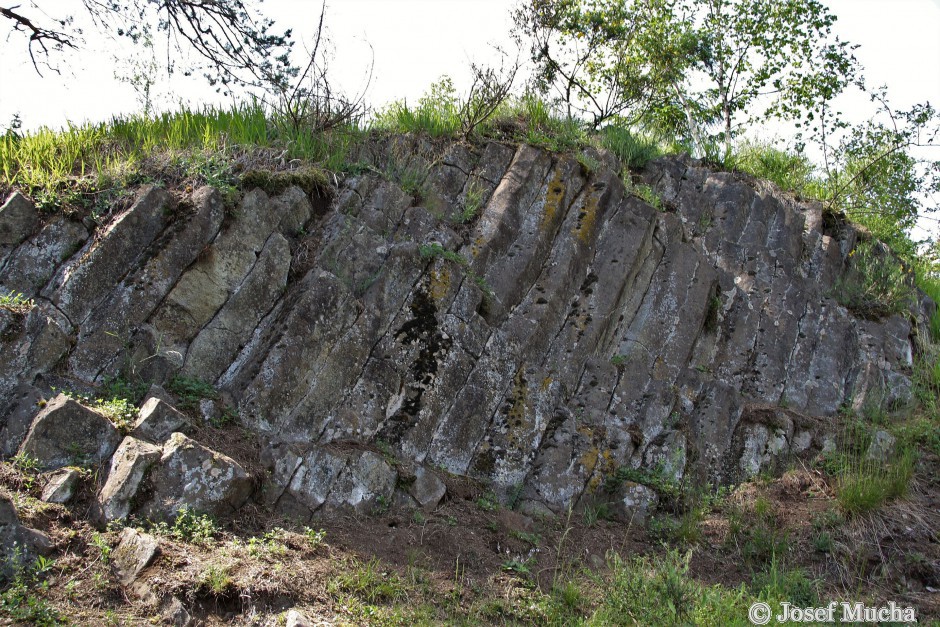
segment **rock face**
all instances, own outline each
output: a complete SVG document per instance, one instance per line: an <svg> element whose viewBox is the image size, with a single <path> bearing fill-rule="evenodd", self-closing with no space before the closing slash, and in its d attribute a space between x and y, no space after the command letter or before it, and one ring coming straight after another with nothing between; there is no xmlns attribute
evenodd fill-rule
<svg viewBox="0 0 940 627"><path fill-rule="evenodd" d="M215 384L244 427L261 434L270 475L264 501L301 518L324 506L370 510L405 492L420 506L432 507L443 495L431 469L473 477L535 511L559 511L595 495L617 468L641 468L675 481L692 469L719 481L733 481L822 447L826 421L842 407L903 403L910 395L912 315L860 321L830 296L859 234L824 217L819 206L794 202L769 185L709 169L687 159L665 158L650 164L639 176L662 198L659 210L629 192L619 177L620 165L608 154L591 154L600 166L589 173L574 155L554 155L529 146L441 146L404 137L363 146L356 158L389 175L351 176L317 197L292 188L274 198L250 190L226 220L218 193L200 189L184 211L160 189L145 189L136 203L94 238L57 223L33 225L24 199L11 200L0 281L26 276L41 297L27 315L3 322L0 398L51 370L89 384L119 373L160 384L177 372ZM251 485L240 466L175 433L171 412L134 431L163 449L146 480L156 491L141 511L161 515L155 493L177 506L230 510L246 498ZM618 497L625 512L642 512L653 500L639 488ZM392 182L404 171L423 175L420 193ZM4 417L9 432L23 422Z"/></svg>

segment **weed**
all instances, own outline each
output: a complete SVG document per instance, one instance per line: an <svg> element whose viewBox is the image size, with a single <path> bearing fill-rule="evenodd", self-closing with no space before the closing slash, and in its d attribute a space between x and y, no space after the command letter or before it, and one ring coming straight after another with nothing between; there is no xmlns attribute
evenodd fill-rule
<svg viewBox="0 0 940 627"><path fill-rule="evenodd" d="M317 530L307 527L304 530L304 535L311 550L315 550L325 543L326 531L321 529Z"/></svg>
<svg viewBox="0 0 940 627"><path fill-rule="evenodd" d="M286 554L287 549L280 539L285 530L276 527L259 537L252 537L248 540L247 545L249 555L254 558L272 556L282 556Z"/></svg>
<svg viewBox="0 0 940 627"><path fill-rule="evenodd" d="M635 170L645 167L648 162L662 154L657 142L649 138L636 135L628 129L618 125L611 125L606 127L601 131L600 138L601 144L616 155L624 166L630 169Z"/></svg>
<svg viewBox="0 0 940 627"><path fill-rule="evenodd" d="M713 333L718 329L720 318L720 314L722 306L722 301L719 295L715 294L709 298L705 317L703 324L703 327L706 332Z"/></svg>
<svg viewBox="0 0 940 627"><path fill-rule="evenodd" d="M174 376L167 386L167 390L176 395L179 399L179 407L185 409L193 409L198 406L199 402L204 399L217 400L219 397L217 390L210 384L196 378L181 376Z"/></svg>
<svg viewBox="0 0 940 627"><path fill-rule="evenodd" d="M752 143L745 143L738 146L736 152L725 165L730 169L742 170L758 178L770 180L782 189L792 191L800 195L815 197L822 200L819 187L812 178L814 167L804 155L791 153L777 149L768 144Z"/></svg>
<svg viewBox="0 0 940 627"><path fill-rule="evenodd" d="M479 185L475 182L471 182L467 187L463 202L463 209L456 217L456 221L461 224L465 224L474 220L483 204L486 193L485 187Z"/></svg>
<svg viewBox="0 0 940 627"><path fill-rule="evenodd" d="M761 599L770 602L778 603L782 601L787 601L798 607L809 607L817 605L818 597L817 582L809 578L803 569L788 570L776 555L769 562L765 569L755 574L752 581L752 587Z"/></svg>
<svg viewBox="0 0 940 627"><path fill-rule="evenodd" d="M40 472L40 465L38 460L25 452L20 452L11 458L10 457L10 462L15 468L21 472L34 474Z"/></svg>
<svg viewBox="0 0 940 627"><path fill-rule="evenodd" d="M831 534L826 531L821 531L813 536L812 540L814 548L817 552L824 553L831 553L833 546L833 540Z"/></svg>
<svg viewBox="0 0 940 627"><path fill-rule="evenodd" d="M641 199L658 211L664 211L664 204L661 196L650 186L643 184L632 186L632 194Z"/></svg>
<svg viewBox="0 0 940 627"><path fill-rule="evenodd" d="M8 561L12 571L11 582L0 593L0 616L4 616L15 624L29 624L44 627L66 624L66 618L42 596L49 584L43 577L50 572L54 565L54 561L44 558L38 559L31 565L25 565L20 557L19 547L15 547Z"/></svg>
<svg viewBox="0 0 940 627"><path fill-rule="evenodd" d="M374 506L373 506L371 514L374 516L381 516L388 512L391 504L388 498L384 495L380 495L376 497Z"/></svg>
<svg viewBox="0 0 940 627"><path fill-rule="evenodd" d="M711 226L713 222L713 214L707 210L703 211L699 218L697 225L697 230L699 234L705 234Z"/></svg>
<svg viewBox="0 0 940 627"><path fill-rule="evenodd" d="M502 567L504 571L513 573L517 575L528 577L531 573L531 561L527 560L523 561L515 559L510 559L503 562Z"/></svg>
<svg viewBox="0 0 940 627"><path fill-rule="evenodd" d="M588 527L592 527L596 524L598 520L612 520L613 516L607 503L602 502L592 505L586 506L583 512L583 520Z"/></svg>
<svg viewBox="0 0 940 627"><path fill-rule="evenodd" d="M406 589L403 581L397 573L383 568L382 564L376 557L367 562L354 562L350 564L335 576L328 586L328 590L333 594L341 593L350 594L367 603L388 602L398 601L406 598Z"/></svg>
<svg viewBox="0 0 940 627"><path fill-rule="evenodd" d="M158 534L171 537L186 542L203 545L210 545L219 533L219 528L211 517L205 514L199 514L184 506L179 509L172 525L162 522L152 525L152 530Z"/></svg>
<svg viewBox="0 0 940 627"><path fill-rule="evenodd" d="M102 534L96 532L92 534L91 542L98 550L102 563L106 565L109 563L112 551L112 548Z"/></svg>
<svg viewBox="0 0 940 627"><path fill-rule="evenodd" d="M536 533L513 530L511 530L510 535L523 541L535 547L540 546L542 539L540 535Z"/></svg>
<svg viewBox="0 0 940 627"><path fill-rule="evenodd" d="M876 509L889 500L906 495L910 481L913 475L916 458L914 451L908 448L898 451L888 463L869 458L863 454L850 455L844 465L841 474L837 477L836 488L837 499L843 511L850 515L865 513Z"/></svg>
<svg viewBox="0 0 940 627"><path fill-rule="evenodd" d="M374 127L400 133L424 133L432 137L452 137L457 135L461 128L460 110L456 92L450 77L442 76L419 100L417 106L409 107L405 100L394 103L378 114L373 124Z"/></svg>
<svg viewBox="0 0 940 627"><path fill-rule="evenodd" d="M592 625L632 624L648 625L672 624L718 625L739 624L752 601L745 588L730 589L717 585L704 587L688 575L691 553L681 554L674 549L661 558L641 557L625 560L615 554L610 557L611 576L603 587L603 595L595 612L587 624Z"/></svg>
<svg viewBox="0 0 940 627"><path fill-rule="evenodd" d="M597 159L590 155L584 152L576 154L577 161L581 165L582 171L588 175L591 175L597 172L601 166L601 162Z"/></svg>
<svg viewBox="0 0 940 627"><path fill-rule="evenodd" d="M498 510L499 506L499 502L494 493L487 491L477 499L477 505L481 510L490 512Z"/></svg>

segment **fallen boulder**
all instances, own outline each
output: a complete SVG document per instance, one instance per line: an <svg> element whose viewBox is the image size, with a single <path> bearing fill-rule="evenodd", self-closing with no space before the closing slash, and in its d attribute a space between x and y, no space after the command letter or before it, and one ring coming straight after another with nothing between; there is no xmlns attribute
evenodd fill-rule
<svg viewBox="0 0 940 627"><path fill-rule="evenodd" d="M71 465L99 464L110 458L120 442L120 433L108 419L78 403L64 394L60 394L36 415L18 452L35 459L43 470L52 470Z"/></svg>
<svg viewBox="0 0 940 627"><path fill-rule="evenodd" d="M142 517L153 519L171 519L183 508L217 516L230 514L243 505L253 491L253 481L241 465L229 457L206 447L180 433L173 433L163 446L162 455L150 470L146 480L148 499L136 510Z"/></svg>

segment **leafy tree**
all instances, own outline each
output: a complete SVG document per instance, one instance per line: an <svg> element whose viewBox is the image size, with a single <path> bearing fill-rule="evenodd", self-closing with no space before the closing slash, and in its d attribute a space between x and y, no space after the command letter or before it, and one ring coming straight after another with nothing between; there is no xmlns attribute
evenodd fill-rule
<svg viewBox="0 0 940 627"><path fill-rule="evenodd" d="M595 129L613 117L630 117L635 121L665 98L664 93L679 82L683 56L675 51L686 41L675 31L667 32L666 26L674 29L676 22L668 21L672 3L667 0L644 0L640 2L625 0L528 0L513 13L514 33L517 40L529 40L531 57L536 67L534 82L541 93L554 93L569 117L587 118ZM664 37L658 49L661 59L650 58L647 49L656 38ZM666 56L677 63L665 62Z"/></svg>
<svg viewBox="0 0 940 627"><path fill-rule="evenodd" d="M290 30L280 33L273 32L273 22L263 17L244 0L81 0L69 8L83 10L98 30L107 35L125 37L137 42L149 35L148 24L155 23L157 32L164 33L169 44L180 52L192 51L198 60L193 67L184 68L185 73L201 71L210 83L226 90L236 85L263 86L288 84L299 70L290 63L289 56L293 43ZM82 29L76 26L74 15L65 13L63 7L49 0L37 0L24 9L19 6L0 8L0 17L7 19L13 33L24 37L27 51L37 72L43 67L58 71L59 55L69 49L78 49L84 42Z"/></svg>
<svg viewBox="0 0 940 627"><path fill-rule="evenodd" d="M940 114L929 103L919 104L907 110L891 109L885 90L881 88L870 95L877 106L877 113L866 122L848 130L835 147L826 146L832 168L826 173L830 189L829 202L833 208L843 210L851 217L869 227L878 238L891 244L894 250L911 261L916 256L919 242L912 242L907 235L920 217L937 212L938 207L925 205L926 199L935 199L940 192L940 162L917 157L913 151L935 146L940 135Z"/></svg>
<svg viewBox="0 0 940 627"><path fill-rule="evenodd" d="M700 56L695 62L687 84L694 94L697 76L705 79L705 88L696 94L721 118L726 151L730 151L736 124L743 113L746 123L773 116L805 123L813 120L819 107L829 102L857 77L859 69L852 52L856 47L831 35L836 18L818 0L683 0L684 20L693 20L697 23L696 34L700 41Z"/></svg>
<svg viewBox="0 0 940 627"><path fill-rule="evenodd" d="M831 35L835 18L819 0L529 0L514 15L516 35L530 39L532 58L536 65L536 82L544 93L554 90L570 115L588 116L595 127L614 116L627 116L629 122L643 121L690 138L701 149L704 131L720 120L726 151L730 151L734 132L739 125L774 116L804 123L814 120L819 108L833 99L858 75L858 65L852 54L853 46Z"/></svg>

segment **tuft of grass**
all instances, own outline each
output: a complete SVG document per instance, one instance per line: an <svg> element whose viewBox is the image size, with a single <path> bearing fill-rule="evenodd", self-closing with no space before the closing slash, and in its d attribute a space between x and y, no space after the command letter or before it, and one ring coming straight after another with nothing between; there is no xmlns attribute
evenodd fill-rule
<svg viewBox="0 0 940 627"><path fill-rule="evenodd" d="M728 169L744 171L758 178L770 180L783 190L791 191L801 196L823 200L823 190L814 177L814 166L805 155L781 150L767 143L745 142L738 146L734 154L729 156L725 165Z"/></svg>
<svg viewBox="0 0 940 627"><path fill-rule="evenodd" d="M366 562L354 562L349 564L329 583L328 590L335 595L346 594L351 595L363 602L371 604L382 602L393 602L403 600L407 595L405 583L397 573L383 567L382 563L376 557Z"/></svg>
<svg viewBox="0 0 940 627"><path fill-rule="evenodd" d="M740 624L753 600L744 586L734 589L718 585L708 586L695 581L688 573L691 553L681 554L673 549L661 558L646 556L625 560L616 554L610 557L611 576L602 588L603 595L597 608L584 625L657 625L670 624L721 625Z"/></svg>
<svg viewBox="0 0 940 627"><path fill-rule="evenodd" d="M633 195L641 199L658 211L663 211L665 210L662 198L652 187L642 184L634 185L632 184L628 187Z"/></svg>
<svg viewBox="0 0 940 627"><path fill-rule="evenodd" d="M463 202L463 208L460 213L456 216L456 221L461 224L465 224L473 221L482 207L486 192L484 187L473 182L468 185Z"/></svg>
<svg viewBox="0 0 940 627"><path fill-rule="evenodd" d="M216 596L222 596L226 593L233 583L230 575L224 566L216 564L209 564L202 573L200 580L200 586Z"/></svg>
<svg viewBox="0 0 940 627"><path fill-rule="evenodd" d="M0 309L4 309L18 315L24 315L30 311L35 305L34 299L25 297L22 293L14 292L8 292L10 293L0 294Z"/></svg>
<svg viewBox="0 0 940 627"><path fill-rule="evenodd" d="M395 102L379 113L373 123L374 128L396 133L423 133L433 137L456 137L461 130L460 106L452 80L444 75L420 98L416 106L409 106L406 101Z"/></svg>
<svg viewBox="0 0 940 627"><path fill-rule="evenodd" d="M870 459L863 455L852 455L845 461L842 472L837 478L836 487L837 499L843 511L849 515L857 515L875 510L889 500L905 496L914 472L916 457L913 450L906 448L898 451L889 463Z"/></svg>
<svg viewBox="0 0 940 627"><path fill-rule="evenodd" d="M651 160L662 155L661 149L658 142L648 137L636 134L629 129L616 125L610 125L601 130L599 138L601 145L616 155L624 167L634 170L642 169Z"/></svg>

